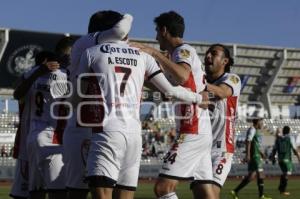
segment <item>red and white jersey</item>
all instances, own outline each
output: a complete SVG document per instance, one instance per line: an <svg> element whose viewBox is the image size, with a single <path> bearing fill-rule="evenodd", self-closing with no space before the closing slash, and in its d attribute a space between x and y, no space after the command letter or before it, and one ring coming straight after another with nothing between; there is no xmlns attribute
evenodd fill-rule
<svg viewBox="0 0 300 199"><path fill-rule="evenodd" d="M58 101L60 99L56 99L67 93L68 89L67 82L67 73L63 70L60 69L53 71L46 74L37 78L31 87L29 92L30 112L30 132L42 130L54 130L57 125L57 120L52 116L59 116L59 110L60 105L53 106L53 103ZM24 76L27 78L39 67L35 67Z"/></svg>
<svg viewBox="0 0 300 199"><path fill-rule="evenodd" d="M98 125L102 128L97 131L124 131L130 133L140 133L141 127L139 115L141 96L145 75L149 77L153 76L158 73L160 73L160 69L153 57L145 53L141 52L136 48L130 47L125 41L118 41L116 42L106 43L87 49L81 58L81 59L77 76L80 78L80 74L89 73L88 77L97 76L99 93L95 98L100 98L101 107L96 111L100 119ZM83 108L83 102L79 102L77 109ZM86 96L81 97L86 98Z"/></svg>
<svg viewBox="0 0 300 199"><path fill-rule="evenodd" d="M211 113L211 117L213 137L213 150L217 150L222 152L226 152L233 153L234 151L234 142L235 130L234 126L236 117L237 117L238 101L240 94L241 87L241 83L240 79L237 74L229 73L224 73L221 77L211 83L215 85L225 84L232 89L232 96L226 98L221 100L217 99L213 99L214 106L210 107Z"/></svg>
<svg viewBox="0 0 300 199"><path fill-rule="evenodd" d="M194 92L198 93L204 90L206 86L205 75L202 64L199 58L195 49L191 46L187 44L183 44L176 48L173 52L171 56L172 61L176 63L184 63L188 64L191 68L191 72L189 78L182 86ZM211 127L209 115L208 111L200 108L195 104L193 105L181 105L180 107L176 107L176 115L184 116L189 119L180 119L176 120L177 131L180 133L193 134L204 133L202 134L211 133ZM169 74L165 74L168 79L173 82Z"/></svg>

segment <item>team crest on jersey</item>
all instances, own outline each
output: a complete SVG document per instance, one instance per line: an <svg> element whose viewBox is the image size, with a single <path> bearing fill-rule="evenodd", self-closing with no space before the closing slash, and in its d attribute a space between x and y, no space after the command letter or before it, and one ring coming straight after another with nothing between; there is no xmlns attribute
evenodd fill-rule
<svg viewBox="0 0 300 199"><path fill-rule="evenodd" d="M234 76L231 76L229 79L232 83L237 84L239 81L238 77Z"/></svg>
<svg viewBox="0 0 300 199"><path fill-rule="evenodd" d="M179 53L180 58L185 58L185 59L190 57L190 51L186 49L181 49Z"/></svg>
<svg viewBox="0 0 300 199"><path fill-rule="evenodd" d="M179 144L183 143L184 140L186 135L185 134L181 134L178 139L177 142Z"/></svg>

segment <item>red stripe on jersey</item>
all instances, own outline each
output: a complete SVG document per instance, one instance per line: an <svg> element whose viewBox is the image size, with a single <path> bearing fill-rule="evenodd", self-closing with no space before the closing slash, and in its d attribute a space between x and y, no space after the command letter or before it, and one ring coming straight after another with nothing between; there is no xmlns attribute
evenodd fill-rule
<svg viewBox="0 0 300 199"><path fill-rule="evenodd" d="M180 108L181 112L181 116L188 116L190 117L187 119L181 119L180 122L180 133L193 134L198 134L198 128L199 120L197 116L197 104L194 104L190 105L181 105ZM191 91L196 92L196 86L192 72L191 71L188 79L182 86L186 88L189 88ZM192 112L194 114L191 116L189 116Z"/></svg>
<svg viewBox="0 0 300 199"><path fill-rule="evenodd" d="M18 113L19 119L19 123L18 125L16 134L14 142L13 151L13 158L17 159L19 155L20 146L21 138L21 120L25 105L25 103L22 103L18 102L19 110L19 115Z"/></svg>
<svg viewBox="0 0 300 199"><path fill-rule="evenodd" d="M58 121L57 119L56 127L54 131L54 133L52 141L53 144L63 144L63 135L67 122L67 120L65 119L59 119ZM58 108L58 116L61 117L65 117L69 114L69 110L64 104L60 104ZM62 100L60 101L65 101L63 100Z"/></svg>
<svg viewBox="0 0 300 199"><path fill-rule="evenodd" d="M234 141L235 133L234 124L236 115L237 105L237 101L238 97L236 96L232 96L227 98L226 113L226 124L225 136L226 146L227 152L232 153L234 152Z"/></svg>

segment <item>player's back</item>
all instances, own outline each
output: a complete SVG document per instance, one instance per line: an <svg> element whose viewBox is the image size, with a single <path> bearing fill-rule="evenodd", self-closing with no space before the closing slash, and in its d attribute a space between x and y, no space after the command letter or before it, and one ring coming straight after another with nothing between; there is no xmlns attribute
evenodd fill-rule
<svg viewBox="0 0 300 199"><path fill-rule="evenodd" d="M135 48L129 46L126 42L120 41L112 43L104 43L86 50L89 68L92 73L96 75L99 83L99 88L101 92L101 96L103 101L103 130L106 131L121 131L119 130L127 131L131 133L139 133L141 128L140 124L139 113L141 95L144 79L146 73L150 74L159 70L153 58Z"/></svg>
<svg viewBox="0 0 300 199"><path fill-rule="evenodd" d="M293 147L292 145L291 138L289 135L285 135L281 137L279 137L276 141L276 142L278 153L278 158L279 160L283 160L288 159L286 160L291 160L292 154L291 152Z"/></svg>
<svg viewBox="0 0 300 199"><path fill-rule="evenodd" d="M30 115L30 131L43 130L53 130L56 126L57 119L52 116L58 116L57 113L58 105L54 106L53 102L54 103L57 99L59 93L66 91L67 85L66 87L67 75L64 70L59 69L48 73L37 78L33 84L30 90L30 108L31 106ZM38 68L36 66L31 73Z"/></svg>

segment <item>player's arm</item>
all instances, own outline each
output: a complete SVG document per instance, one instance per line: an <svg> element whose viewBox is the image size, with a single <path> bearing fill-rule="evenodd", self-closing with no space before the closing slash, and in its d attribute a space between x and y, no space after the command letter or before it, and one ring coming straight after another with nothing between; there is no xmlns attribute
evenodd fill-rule
<svg viewBox="0 0 300 199"><path fill-rule="evenodd" d="M149 79L153 85L157 87L160 91L166 94L167 96L174 97L180 100L191 103L195 103L200 104L205 101L208 101L208 93L206 92L201 93L203 94L199 94L189 91L186 89L180 86L177 86L175 87L171 85L161 71L157 71L157 74L152 74L154 75L153 77L149 77Z"/></svg>
<svg viewBox="0 0 300 199"><path fill-rule="evenodd" d="M226 84L223 84L215 85L207 83L207 91L213 94L213 96L215 96L221 99L222 99L232 96L233 92L231 87Z"/></svg>
<svg viewBox="0 0 300 199"><path fill-rule="evenodd" d="M297 148L296 145L294 141L290 140L292 148L292 150L294 154L298 159L299 163L300 161L300 155L298 151L297 152Z"/></svg>
<svg viewBox="0 0 300 199"><path fill-rule="evenodd" d="M275 162L275 158L277 151L278 147L277 146L278 141L277 138L273 147L271 155L271 159L273 162L274 164Z"/></svg>
<svg viewBox="0 0 300 199"><path fill-rule="evenodd" d="M146 45L144 45L140 43L131 43L132 46L136 47L145 52L149 54L153 57L159 62L161 67L163 71L167 71L168 73L172 74L173 79L180 85L183 85L188 79L190 75L191 70L190 66L186 63L182 62L180 63L176 63L172 61L156 49Z"/></svg>
<svg viewBox="0 0 300 199"><path fill-rule="evenodd" d="M55 61L49 61L51 62L46 62L45 65L42 65L37 68L28 78L24 78L24 75L22 78L19 82L18 86L15 89L13 95L14 99L19 100L24 97L29 90L36 79L41 76L52 70L57 70L55 69L59 68L59 63Z"/></svg>
<svg viewBox="0 0 300 199"><path fill-rule="evenodd" d="M300 155L298 151L294 148L292 149L294 154L297 158L300 163Z"/></svg>
<svg viewBox="0 0 300 199"><path fill-rule="evenodd" d="M246 161L249 162L251 158L250 149L251 151L251 141L248 141L247 139L246 144Z"/></svg>
<svg viewBox="0 0 300 199"><path fill-rule="evenodd" d="M246 161L249 162L251 158L251 143L254 137L256 130L252 128L250 128L247 133L246 142Z"/></svg>
<svg viewBox="0 0 300 199"><path fill-rule="evenodd" d="M132 15L128 14L124 14L123 18L112 28L99 33L99 35L97 35L97 40L98 44L106 41L117 40L121 40L127 36L131 28L132 23L133 19Z"/></svg>
<svg viewBox="0 0 300 199"><path fill-rule="evenodd" d="M89 54L87 49L81 56L79 65L76 71L73 72L75 72L74 77L71 81L72 86L73 90L69 99L68 100L73 106L75 108L81 100L82 96L79 94L87 93L84 91L86 91L88 86L88 82L84 80L85 78L80 75L82 75L86 73L89 73L89 62L90 64L89 58Z"/></svg>

